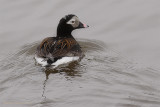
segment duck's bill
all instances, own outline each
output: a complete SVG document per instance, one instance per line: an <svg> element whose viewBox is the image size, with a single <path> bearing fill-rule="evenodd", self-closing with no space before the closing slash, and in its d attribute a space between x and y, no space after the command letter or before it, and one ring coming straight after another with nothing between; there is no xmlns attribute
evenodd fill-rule
<svg viewBox="0 0 160 107"><path fill-rule="evenodd" d="M80 22L78 28L85 28L89 27L89 26Z"/></svg>

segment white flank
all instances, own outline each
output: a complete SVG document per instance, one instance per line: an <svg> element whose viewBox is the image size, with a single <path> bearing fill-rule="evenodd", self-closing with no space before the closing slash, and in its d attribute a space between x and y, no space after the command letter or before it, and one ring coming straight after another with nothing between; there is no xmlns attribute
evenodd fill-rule
<svg viewBox="0 0 160 107"><path fill-rule="evenodd" d="M77 56L75 57L64 57L51 64L52 66L53 64L54 68L62 64L64 64L74 61L78 60L80 58ZM36 55L35 54L35 59L37 63L43 66L47 66L48 65L47 61L43 58L39 57Z"/></svg>
<svg viewBox="0 0 160 107"><path fill-rule="evenodd" d="M35 59L37 63L43 66L44 66L48 65L47 61L43 58L39 57L36 55L35 54Z"/></svg>
<svg viewBox="0 0 160 107"><path fill-rule="evenodd" d="M62 64L68 63L74 61L78 60L79 59L78 55L77 57L64 57L58 60L54 63L51 64L54 65L56 67Z"/></svg>

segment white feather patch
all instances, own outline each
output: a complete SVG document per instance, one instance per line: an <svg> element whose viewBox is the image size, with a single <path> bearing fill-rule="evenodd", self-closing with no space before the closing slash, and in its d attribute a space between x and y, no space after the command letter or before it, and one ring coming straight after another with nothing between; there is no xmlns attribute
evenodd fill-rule
<svg viewBox="0 0 160 107"><path fill-rule="evenodd" d="M54 63L51 64L54 65L56 67L62 64L68 63L74 61L78 60L80 58L78 56L74 57L64 57L58 60Z"/></svg>
<svg viewBox="0 0 160 107"><path fill-rule="evenodd" d="M47 66L48 65L47 61L43 58L39 57L36 55L35 54L35 59L37 63L43 66Z"/></svg>
<svg viewBox="0 0 160 107"><path fill-rule="evenodd" d="M73 57L63 57L55 62L51 64L52 66L53 64L54 68L62 64L64 64L74 61L78 60L80 58L77 56ZM39 57L36 55L35 54L35 59L37 63L43 66L47 66L48 65L47 61L43 58Z"/></svg>

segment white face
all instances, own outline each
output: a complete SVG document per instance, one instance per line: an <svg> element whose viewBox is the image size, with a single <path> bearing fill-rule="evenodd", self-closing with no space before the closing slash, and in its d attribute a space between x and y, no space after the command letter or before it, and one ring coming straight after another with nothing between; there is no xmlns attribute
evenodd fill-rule
<svg viewBox="0 0 160 107"><path fill-rule="evenodd" d="M79 26L79 21L78 17L75 16L73 17L66 23L72 25L74 29L75 28Z"/></svg>

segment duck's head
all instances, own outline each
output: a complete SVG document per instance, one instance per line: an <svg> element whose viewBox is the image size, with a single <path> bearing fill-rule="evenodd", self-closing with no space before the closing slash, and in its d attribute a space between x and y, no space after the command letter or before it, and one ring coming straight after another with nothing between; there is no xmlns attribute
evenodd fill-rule
<svg viewBox="0 0 160 107"><path fill-rule="evenodd" d="M72 14L68 14L70 15L67 15L61 19L58 25L57 30L57 36L60 37L67 37L71 36L71 32L76 29L83 28L85 28L90 27L88 25L84 24L81 22L79 20L77 16Z"/></svg>

